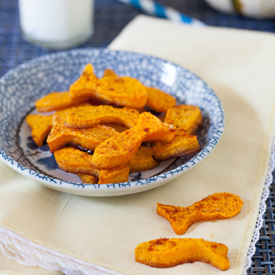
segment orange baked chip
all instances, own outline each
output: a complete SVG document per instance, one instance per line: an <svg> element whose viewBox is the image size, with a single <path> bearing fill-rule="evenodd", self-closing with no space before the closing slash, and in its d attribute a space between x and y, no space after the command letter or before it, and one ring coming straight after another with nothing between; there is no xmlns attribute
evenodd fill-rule
<svg viewBox="0 0 275 275"><path fill-rule="evenodd" d="M170 159L174 157L180 157L195 153L200 151L200 149L201 149L196 136L184 133L182 134L176 134L176 135L171 143L160 142L156 142L153 146L153 154L155 159L159 161Z"/></svg>
<svg viewBox="0 0 275 275"><path fill-rule="evenodd" d="M26 117L26 120L32 131L32 137L37 146L39 146L39 147L43 145L43 143L50 132L52 128L53 124L53 115L45 115L31 114Z"/></svg>
<svg viewBox="0 0 275 275"><path fill-rule="evenodd" d="M81 76L70 88L70 94L72 98L79 98L86 99L95 98L104 102L107 103L134 108L141 108L145 106L147 98L147 92L146 87L137 80L137 79L125 76L126 77L120 77L115 75L111 75L98 79L94 74L93 68L91 64L88 64L84 70Z"/></svg>
<svg viewBox="0 0 275 275"><path fill-rule="evenodd" d="M38 112L46 112L62 110L88 101L89 100L78 98L71 98L70 93L67 91L63 92L53 92L38 100L35 103Z"/></svg>
<svg viewBox="0 0 275 275"><path fill-rule="evenodd" d="M166 219L170 222L173 229L176 234L181 235L185 233L191 225L199 221L210 220L225 219L230 218L240 213L243 203L240 197L230 193L216 193L201 200L188 207L181 207L169 205L157 204L157 214L158 214Z"/></svg>
<svg viewBox="0 0 275 275"><path fill-rule="evenodd" d="M85 183L96 183L101 184L114 183L127 182L129 173L129 167L119 167L115 169L109 170L104 169L100 170L94 167L91 163L92 155L74 148L64 148L54 152L55 159L59 167L63 170L67 172L77 174L81 179Z"/></svg>
<svg viewBox="0 0 275 275"><path fill-rule="evenodd" d="M69 173L80 174L86 174L95 176L99 177L100 171L100 170L96 168L91 164L92 162L92 155L74 148L63 148L54 152L55 159L59 167L63 170Z"/></svg>
<svg viewBox="0 0 275 275"><path fill-rule="evenodd" d="M138 111L134 109L128 108L115 108L111 106L105 105L98 106L86 106L80 107L76 109L71 109L67 114L65 123L67 127L76 128L88 128L99 124L110 123L120 123L125 125L126 127L131 128L137 124L139 115Z"/></svg>
<svg viewBox="0 0 275 275"><path fill-rule="evenodd" d="M98 182L98 177L92 175L82 174L77 174L80 178L82 181L82 183L89 184L97 184Z"/></svg>
<svg viewBox="0 0 275 275"><path fill-rule="evenodd" d="M174 138L175 133L175 129L173 126L163 123L156 117L148 112L143 112L145 113L140 114L138 124L134 127L106 140L99 145L96 149L93 156L93 166L103 169L112 169L126 164L131 161L134 157L136 152L140 146L142 142L146 141L157 140L161 140L169 142Z"/></svg>
<svg viewBox="0 0 275 275"><path fill-rule="evenodd" d="M161 122L157 117L148 112L144 112L139 115L139 118L137 126L136 126L139 131L142 136L143 134L143 138L142 142L161 141L167 142L171 142L175 136L176 132L176 128L172 125L165 123Z"/></svg>
<svg viewBox="0 0 275 275"><path fill-rule="evenodd" d="M97 125L93 127L85 129L75 129L69 128L64 125L64 121L62 118L64 112L54 114L53 119L53 127L47 139L48 144L51 152L53 152L69 144L72 144L80 146L84 149L94 151L97 146L102 142L107 139L119 133L113 128L102 125Z"/></svg>
<svg viewBox="0 0 275 275"><path fill-rule="evenodd" d="M96 92L97 97L105 102L121 106L125 106L133 108L141 108L145 106L147 99L147 91L145 86L136 79L126 76L121 77L115 76L110 76L108 77L104 77L98 80L98 84Z"/></svg>
<svg viewBox="0 0 275 275"><path fill-rule="evenodd" d="M135 250L135 261L154 267L164 268L171 267L181 264L188 263L192 263L197 261L206 263L211 265L219 269L224 271L229 269L230 265L227 255L228 251L228 247L222 243L218 243L204 240L203 239L187 238L179 239L181 238L173 238L171 239L163 238L142 243L137 246Z"/></svg>
<svg viewBox="0 0 275 275"><path fill-rule="evenodd" d="M153 157L153 151L151 147L149 147L141 146L137 151L134 157L130 162L129 164L130 168L130 173L135 172L143 171L152 169L158 166L159 164Z"/></svg>
<svg viewBox="0 0 275 275"><path fill-rule="evenodd" d="M203 119L200 108L196 106L190 105L178 105L178 106L168 109L166 115L165 119L165 123L171 124L179 128L184 130L188 133L190 134L194 134L202 123Z"/></svg>
<svg viewBox="0 0 275 275"><path fill-rule="evenodd" d="M96 92L96 88L98 79L94 72L93 66L91 64L87 64L78 80L73 83L70 87L69 92L72 99L78 100L82 100L95 99L97 98L95 94Z"/></svg>
<svg viewBox="0 0 275 275"><path fill-rule="evenodd" d="M103 169L100 172L98 184L102 184L115 183L127 182L128 181L129 171L129 167L117 167L119 168L109 170Z"/></svg>
<svg viewBox="0 0 275 275"><path fill-rule="evenodd" d="M152 109L158 112L165 112L170 108L174 107L176 104L176 99L172 96L158 89L151 87L146 87L147 91L147 98L146 105ZM103 77L107 77L111 76L115 77L119 77L113 70L109 69L105 69ZM140 113L145 111L144 109L140 109Z"/></svg>
<svg viewBox="0 0 275 275"><path fill-rule="evenodd" d="M174 107L176 104L176 99L172 96L158 89L151 87L147 87L147 100L146 105L152 109L158 112L165 112L170 108Z"/></svg>

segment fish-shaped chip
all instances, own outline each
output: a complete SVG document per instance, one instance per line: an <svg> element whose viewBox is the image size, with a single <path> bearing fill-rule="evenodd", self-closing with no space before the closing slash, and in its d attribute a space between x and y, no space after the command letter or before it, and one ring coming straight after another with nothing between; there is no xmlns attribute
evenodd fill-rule
<svg viewBox="0 0 275 275"><path fill-rule="evenodd" d="M73 108L68 111L65 122L66 126L72 128L88 128L99 124L110 123L119 123L124 125L129 128L133 127L137 124L139 115L138 111L134 109L125 107L126 108L117 108L107 105L101 105L99 106L82 106L77 108Z"/></svg>
<svg viewBox="0 0 275 275"><path fill-rule="evenodd" d="M145 86L140 82L136 79L131 77L125 76L121 77L116 75L111 75L111 74L107 77L103 77L99 79L95 76L93 68L91 64L87 64L81 76L76 82L72 84L69 90L72 98L91 99L95 99L100 100L105 103L114 104L120 106L124 106L134 108L141 108L145 106L147 99L147 91Z"/></svg>
<svg viewBox="0 0 275 275"><path fill-rule="evenodd" d="M96 125L92 127L85 129L77 129L69 128L64 125L64 120L62 116L64 117L64 112L61 113L57 112L53 117L53 126L49 135L48 134L47 142L52 153L57 150L66 146L67 145L71 144L79 146L84 149L88 151L94 151L97 146L102 142L107 139L119 133L114 129L110 127L102 125Z"/></svg>
<svg viewBox="0 0 275 275"><path fill-rule="evenodd" d="M149 141L161 140L162 141L171 142L175 135L176 128L171 125L166 124L161 122L158 118L147 112L143 112L145 113L140 114L138 123L136 126L102 142L96 149L93 156L93 162L94 166L103 169L112 169L116 167L122 166L130 162L134 157L136 153L142 142Z"/></svg>
<svg viewBox="0 0 275 275"><path fill-rule="evenodd" d="M197 222L202 221L225 219L230 218L239 214L244 203L240 197L230 193L225 192L223 193L216 193L205 198L200 201L196 202L190 206L186 207L182 207L170 205L166 205L158 203L157 206L157 214L163 217L169 221L173 229L176 234L181 235L185 233L191 225Z"/></svg>
<svg viewBox="0 0 275 275"><path fill-rule="evenodd" d="M145 242L138 245L135 250L135 260L140 263L148 265L152 267L167 268L175 266L181 264L197 262L197 261L206 263L211 265L223 271L228 270L230 266L230 263L227 256L228 248L225 244L209 241L203 239L189 238L163 238Z"/></svg>

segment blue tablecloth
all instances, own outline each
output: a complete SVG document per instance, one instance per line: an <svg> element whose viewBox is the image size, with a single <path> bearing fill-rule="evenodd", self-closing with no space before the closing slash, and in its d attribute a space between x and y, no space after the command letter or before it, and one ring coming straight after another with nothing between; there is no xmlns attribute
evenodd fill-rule
<svg viewBox="0 0 275 275"><path fill-rule="evenodd" d="M22 37L19 24L18 7L18 0L0 0L0 76L20 64L32 59L55 51L32 45L25 41ZM229 15L220 13L214 10L201 0L159 0L158 2L164 5L168 5L187 15L198 19L210 26L219 26L268 32L275 33L275 20L257 20L246 18L240 15ZM92 38L86 43L78 48L99 47L106 47L135 16L142 13L134 8L123 4L115 0L95 0L95 32ZM247 272L249 274L275 274L275 230L274 226L275 220L275 170L274 172L270 195L266 203L267 207L264 217L264 223L260 231L260 238L256 246L256 252L252 259L252 265Z"/></svg>

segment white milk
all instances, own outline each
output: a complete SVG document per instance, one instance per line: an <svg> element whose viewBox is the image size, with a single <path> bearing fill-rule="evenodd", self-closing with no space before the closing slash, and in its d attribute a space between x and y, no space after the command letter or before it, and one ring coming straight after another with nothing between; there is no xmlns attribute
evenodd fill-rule
<svg viewBox="0 0 275 275"><path fill-rule="evenodd" d="M92 36L94 30L93 19L94 12L93 11L93 0L19 0L20 21L22 30L25 37L28 41L52 48L66 48L74 46L84 42Z"/></svg>

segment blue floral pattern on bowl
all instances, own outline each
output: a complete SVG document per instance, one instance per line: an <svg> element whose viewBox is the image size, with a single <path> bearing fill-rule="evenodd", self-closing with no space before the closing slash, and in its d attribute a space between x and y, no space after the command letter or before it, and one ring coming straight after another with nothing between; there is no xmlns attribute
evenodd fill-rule
<svg viewBox="0 0 275 275"><path fill-rule="evenodd" d="M76 50L49 55L36 59L24 64L9 72L0 79L0 99L1 103L0 122L0 156L3 161L12 168L22 174L36 180L46 186L54 189L79 195L94 196L113 196L129 194L148 190L164 184L182 174L193 167L207 156L217 144L222 134L224 127L224 115L222 106L217 96L207 84L197 76L185 68L161 59L131 52L113 51L106 49L89 49L87 50ZM163 162L158 168L144 172L129 174L129 182L114 184L82 184L76 175L66 173L58 168L53 157L46 145L39 148L33 143L30 131L24 119L28 113L35 112L34 105L36 100L53 91L66 91L79 76L87 63L93 64L96 73L100 78L106 68L110 68L120 75L126 75L137 78L145 85L158 88L176 97L179 104L192 104L200 107L204 118L203 124L197 134L202 150L196 154Z"/></svg>

